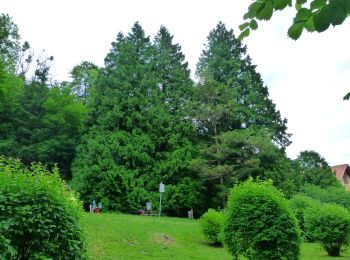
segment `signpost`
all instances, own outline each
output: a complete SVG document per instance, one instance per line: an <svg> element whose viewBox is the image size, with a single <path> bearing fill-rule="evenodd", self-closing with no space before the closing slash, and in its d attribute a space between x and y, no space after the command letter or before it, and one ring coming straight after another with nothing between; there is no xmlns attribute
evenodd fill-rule
<svg viewBox="0 0 350 260"><path fill-rule="evenodd" d="M159 186L160 197L159 210L159 218L161 215L161 207L162 197L162 193L166 192L165 191L165 184L164 184L161 182Z"/></svg>

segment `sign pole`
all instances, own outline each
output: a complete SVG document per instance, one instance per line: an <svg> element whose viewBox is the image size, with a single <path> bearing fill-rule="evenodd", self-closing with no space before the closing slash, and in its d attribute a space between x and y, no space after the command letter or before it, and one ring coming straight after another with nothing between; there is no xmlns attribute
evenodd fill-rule
<svg viewBox="0 0 350 260"><path fill-rule="evenodd" d="M162 192L160 192L160 202L159 206L160 204L159 209L159 218L161 215L161 208L162 196Z"/></svg>
<svg viewBox="0 0 350 260"><path fill-rule="evenodd" d="M159 218L161 215L161 209L162 197L162 193L166 192L165 191L165 185L161 182L159 186L160 197L159 208Z"/></svg>

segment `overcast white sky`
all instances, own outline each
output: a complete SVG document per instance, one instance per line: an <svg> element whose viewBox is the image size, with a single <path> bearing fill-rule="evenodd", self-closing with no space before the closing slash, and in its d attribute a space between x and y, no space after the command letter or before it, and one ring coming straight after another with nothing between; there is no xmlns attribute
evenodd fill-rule
<svg viewBox="0 0 350 260"><path fill-rule="evenodd" d="M221 20L238 35L239 31L238 27L242 22L242 18L251 0L178 0L174 1L156 0L130 0L126 1L110 0L32 0L0 0L0 12L9 14L18 26L23 40L28 40L38 53L42 49L55 57L52 72L57 80L68 79L68 73L75 65L86 59L102 67L104 58L119 31L128 32L135 21L139 21L148 35L153 38L161 24L165 25L174 36L174 41L180 44L193 72L209 31ZM311 34L304 33L297 42L288 38L286 32L292 20L292 12L277 13L270 22L260 24L258 31L253 32L244 42L248 47L248 52L270 91L270 96L276 104L282 115L288 119L288 131L293 134L292 143L287 150L289 157L294 158L301 150L312 149L324 156L331 165L350 163L350 102L342 101L342 97L350 90L350 19L346 20L344 24L320 34L315 33Z"/></svg>

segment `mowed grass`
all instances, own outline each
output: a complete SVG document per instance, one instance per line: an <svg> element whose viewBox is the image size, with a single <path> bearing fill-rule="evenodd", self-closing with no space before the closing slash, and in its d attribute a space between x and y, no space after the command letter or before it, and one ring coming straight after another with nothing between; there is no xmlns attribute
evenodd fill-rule
<svg viewBox="0 0 350 260"><path fill-rule="evenodd" d="M179 259L233 259L224 247L213 247L207 243L200 230L199 222L195 220L176 218L141 216L110 213L95 214L85 213L83 220L83 224L86 235L88 246L88 254L91 259ZM302 248L301 260L312 260L320 259L324 260L335 259L327 255L318 244L312 243L303 243ZM350 249L342 254L341 259L350 259Z"/></svg>
<svg viewBox="0 0 350 260"><path fill-rule="evenodd" d="M195 220L176 218L141 216L108 213L102 214L95 214L87 213L83 220L84 229L86 233L88 248L88 254L91 259L230 259L229 253L223 248L209 246L206 242L200 231L199 223Z"/></svg>

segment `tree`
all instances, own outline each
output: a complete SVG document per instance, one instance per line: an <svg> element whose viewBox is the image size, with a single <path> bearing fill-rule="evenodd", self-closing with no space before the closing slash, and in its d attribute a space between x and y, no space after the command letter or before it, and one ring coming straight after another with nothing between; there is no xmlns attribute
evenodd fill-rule
<svg viewBox="0 0 350 260"><path fill-rule="evenodd" d="M306 169L323 168L329 168L329 165L327 161L318 153L314 151L310 150L306 150L300 152L296 160L302 168Z"/></svg>
<svg viewBox="0 0 350 260"><path fill-rule="evenodd" d="M212 198L217 206L226 207L226 202L230 187L251 177L256 178L265 179L267 171L274 171L273 167L277 164L280 156L280 152L271 142L271 138L264 136L262 132L252 127L250 128L225 132L217 137L217 142L204 149L204 162L200 169L208 185L218 193ZM268 175L268 178L276 179L276 173Z"/></svg>
<svg viewBox="0 0 350 260"><path fill-rule="evenodd" d="M12 134L17 128L17 127L13 119L20 106L20 101L23 94L24 88L24 84L23 80L7 70L5 64L0 60L0 152L7 151L14 146L14 138Z"/></svg>
<svg viewBox="0 0 350 260"><path fill-rule="evenodd" d="M20 46L19 39L20 41L20 36L18 32L18 28L16 24L14 24L11 18L8 14L0 14L0 61L4 64L14 72L19 54L20 50Z"/></svg>
<svg viewBox="0 0 350 260"><path fill-rule="evenodd" d="M155 52L152 64L152 70L156 80L156 84L161 90L157 93L159 101L162 105L158 109L164 110L161 113L164 121L161 128L157 129L159 138L156 143L157 151L155 170L162 178L167 185L167 191L164 197L167 202L164 208L168 214L186 216L189 209L194 207L199 213L201 209L201 183L197 172L190 170L189 167L197 150L195 146L196 130L190 117L194 89L187 62L179 44L173 43L173 37L165 26L161 26L153 42Z"/></svg>
<svg viewBox="0 0 350 260"><path fill-rule="evenodd" d="M144 187L144 180L139 177L154 164L151 155L154 147L148 135L142 130L150 126L150 118L145 118L144 114L152 108L148 92L153 81L148 72L148 65L144 61L149 60L151 43L140 25L136 23L127 37L119 33L116 42L112 43L112 48L105 60L106 65L101 74L97 79L87 103L88 109L88 121L90 126L79 147L73 166L73 187L79 191L86 205L94 199L99 199L110 210L129 211L141 208L145 202L150 200L149 195Z"/></svg>
<svg viewBox="0 0 350 260"><path fill-rule="evenodd" d="M45 164L51 168L57 163L61 170L62 178L71 179L70 169L71 163L75 155L75 147L79 140L85 115L85 107L71 94L69 88L62 86L58 86L49 88L45 85L38 82L31 82L24 87L18 99L15 107L7 111L11 117L7 116L1 123L3 126L7 126L0 142L0 154L21 158L25 164L29 165L32 161L39 161Z"/></svg>
<svg viewBox="0 0 350 260"><path fill-rule="evenodd" d="M108 209L126 212L139 209L149 200L155 205L158 197L158 186L161 181L167 185L167 191L164 198L169 202L165 208L169 214L178 215L187 213L188 207L198 205L199 189L200 185L193 181L196 175L187 169L195 150L192 145L191 136L196 134L190 118L186 117L192 86L187 65L178 45L172 43L172 37L163 26L158 33L153 44L145 34L141 26L136 22L128 36L118 33L116 42L112 43L112 48L105 58L105 64L91 89L87 102L89 114L88 118L87 133L84 137L73 166L73 185L81 194L86 204L93 199L101 199ZM194 196L186 196L190 192Z"/></svg>
<svg viewBox="0 0 350 260"><path fill-rule="evenodd" d="M281 118L280 114L268 96L268 92L250 59L246 54L246 48L235 37L232 30L227 30L224 24L220 22L209 34L207 45L199 60L196 73L199 79L199 83L196 87L196 102L194 102L194 122L198 130L202 152L201 160L197 165L199 170L202 174L213 204L208 206L215 208L219 205L225 207L228 190L235 182L245 180L249 175L258 176L268 167L277 155L279 147L282 151L289 143L289 135L286 131L286 120Z"/></svg>
<svg viewBox="0 0 350 260"><path fill-rule="evenodd" d="M255 67L252 63L245 46L235 37L232 30L227 30L223 23L219 22L215 29L210 32L208 38L208 42L205 49L202 53L197 66L196 74L200 81L198 88L200 93L204 95L205 89L200 89L204 86L206 88L214 88L209 94L219 95L229 103L223 104L213 100L214 103L209 103L210 99L204 100L210 107L214 105L222 110L226 110L229 106L229 111L223 113L219 111L220 121L212 125L204 125L205 133L212 134L215 130L215 124L217 132L228 131L236 129L243 129L252 126L257 126L266 129L272 137L272 139L279 147L284 148L290 144L289 138L290 134L286 133L286 126L287 120L281 118L280 112L276 109L275 105L269 97L268 89L264 86L260 75L255 71ZM201 110L208 111L213 110L205 107ZM198 120L200 125L206 122L203 120ZM227 98L222 96L227 94Z"/></svg>
<svg viewBox="0 0 350 260"><path fill-rule="evenodd" d="M35 55L34 50L31 49L30 44L26 41L21 44L19 31L17 25L12 21L11 17L7 14L0 14L0 60L3 64L8 72L14 73L21 77L24 81L26 78L28 73L35 62L36 68L33 69L34 73L31 80L34 81L40 81L45 84L50 79L49 74L50 64L54 57L45 55L45 49L39 55Z"/></svg>
<svg viewBox="0 0 350 260"><path fill-rule="evenodd" d="M338 186L340 185L335 175L332 171L329 165L325 159L321 155L316 152L311 150L312 151L301 151L296 160L300 172L302 177L302 181L304 184L307 183L322 187L323 188L330 186Z"/></svg>
<svg viewBox="0 0 350 260"><path fill-rule="evenodd" d="M272 182L255 182L250 180L233 187L229 198L224 225L224 241L233 257L237 260L241 256L251 259L298 259L300 251L300 240L299 231L296 219L289 208L287 203L282 193L272 186Z"/></svg>
<svg viewBox="0 0 350 260"><path fill-rule="evenodd" d="M99 68L94 64L85 60L78 65L74 66L74 67L70 73L72 78L71 86L72 88L72 92L77 96L83 100L85 103L87 100L87 98L89 90L94 81L97 77Z"/></svg>

